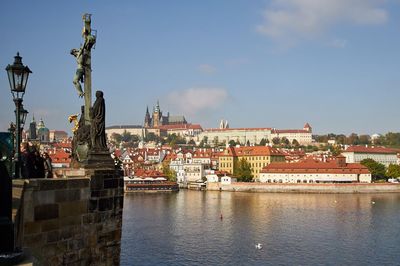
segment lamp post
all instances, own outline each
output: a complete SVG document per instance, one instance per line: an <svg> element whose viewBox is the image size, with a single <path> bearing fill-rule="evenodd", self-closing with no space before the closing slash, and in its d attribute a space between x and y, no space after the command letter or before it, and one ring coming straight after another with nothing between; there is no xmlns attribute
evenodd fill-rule
<svg viewBox="0 0 400 266"><path fill-rule="evenodd" d="M15 249L14 234L14 227L12 219L12 177L8 175L8 171L4 164L4 162L0 161L0 234L1 238L0 245L0 265L13 265L22 253ZM20 151L21 133L21 122L25 122L27 111L23 110L22 103L29 74L32 73L28 67L22 64L22 59L17 52L14 63L6 67L11 91L16 108L15 112L16 116L16 124L15 128L16 138L15 149L16 155L14 159L15 165L15 178L20 178L20 167L21 155Z"/></svg>
<svg viewBox="0 0 400 266"><path fill-rule="evenodd" d="M15 163L15 178L21 178L21 154L20 150L21 136L21 121L24 114L26 120L26 113L21 112L21 108L28 78L30 73L32 73L30 69L22 64L22 57L19 56L19 53L17 53L13 64L6 67L9 82L11 91L16 108L15 112L16 114L16 144L15 152L16 150Z"/></svg>
<svg viewBox="0 0 400 266"><path fill-rule="evenodd" d="M22 134L24 127L27 116L27 115L29 112L25 109L24 108L22 103L21 103L19 112L20 128L20 136L23 136L22 135ZM16 116L17 116L17 109L14 111ZM22 137L21 137L20 142L21 142Z"/></svg>

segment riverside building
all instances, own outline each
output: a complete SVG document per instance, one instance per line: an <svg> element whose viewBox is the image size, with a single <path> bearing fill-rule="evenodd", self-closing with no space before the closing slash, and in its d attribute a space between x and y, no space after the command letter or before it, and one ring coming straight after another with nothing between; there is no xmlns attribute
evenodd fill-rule
<svg viewBox="0 0 400 266"><path fill-rule="evenodd" d="M357 146L350 146L341 154L346 157L346 163L358 163L367 158L372 159L377 162L384 164L385 166L389 166L391 164L398 164L397 152L391 149L383 147L379 147Z"/></svg>
<svg viewBox="0 0 400 266"><path fill-rule="evenodd" d="M251 166L251 170L253 175L256 179L258 178L261 170L266 166L273 162L285 162L285 155L276 149L269 146L251 146L249 147L245 146L243 147L229 147L219 154L219 170L224 171L228 173L233 174L236 166L241 159L245 159Z"/></svg>
<svg viewBox="0 0 400 266"><path fill-rule="evenodd" d="M346 158L343 156L338 156L336 159L325 162L317 161L313 159L309 159L305 161L296 163L272 163L261 170L260 177L260 182L273 183L350 183L354 182L371 183L371 174L368 169L368 168L358 163L346 163Z"/></svg>

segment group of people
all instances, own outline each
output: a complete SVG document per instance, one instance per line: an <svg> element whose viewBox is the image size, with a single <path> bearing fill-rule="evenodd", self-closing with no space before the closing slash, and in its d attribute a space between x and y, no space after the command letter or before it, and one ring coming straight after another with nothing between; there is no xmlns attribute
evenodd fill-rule
<svg viewBox="0 0 400 266"><path fill-rule="evenodd" d="M22 178L28 179L35 178L53 178L52 167L52 162L50 156L46 152L41 155L34 145L30 147L28 143L24 143L21 149L21 170Z"/></svg>

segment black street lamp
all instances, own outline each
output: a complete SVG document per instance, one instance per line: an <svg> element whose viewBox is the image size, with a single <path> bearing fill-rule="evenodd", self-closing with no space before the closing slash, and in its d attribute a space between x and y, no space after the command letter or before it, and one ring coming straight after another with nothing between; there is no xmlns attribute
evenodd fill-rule
<svg viewBox="0 0 400 266"><path fill-rule="evenodd" d="M15 178L21 178L21 153L20 149L21 137L21 121L24 114L26 120L26 113L21 112L21 108L28 78L30 73L32 73L30 69L22 64L22 57L19 56L19 53L16 54L15 59L13 64L6 67L11 91L16 108L16 145L15 152L16 150L15 163Z"/></svg>
<svg viewBox="0 0 400 266"><path fill-rule="evenodd" d="M22 253L15 249L14 234L14 226L12 220L12 177L8 175L8 171L3 161L0 161L0 234L1 238L0 245L0 265L12 265ZM29 74L32 73L28 67L22 64L22 59L17 52L14 63L6 67L11 91L16 108L15 112L16 116L16 124L15 128L16 138L15 149L16 155L14 159L15 167L15 178L20 178L20 169L21 155L20 151L21 133L21 122L24 123L28 112L23 109L22 103Z"/></svg>

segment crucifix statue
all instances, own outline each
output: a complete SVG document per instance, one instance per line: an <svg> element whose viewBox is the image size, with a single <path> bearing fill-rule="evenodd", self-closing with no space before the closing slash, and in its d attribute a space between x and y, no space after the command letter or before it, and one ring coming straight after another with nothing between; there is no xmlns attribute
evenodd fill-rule
<svg viewBox="0 0 400 266"><path fill-rule="evenodd" d="M95 45L96 41L96 35L92 34L91 23L91 14L84 13L82 17L84 24L82 32L83 42L79 49L73 49L69 52L76 58L77 64L77 68L76 73L73 80L73 83L78 93L78 97L84 97L85 104L85 108L84 116L86 125L90 125L90 119L89 112L91 105L91 48ZM84 84L84 90L82 90L81 82Z"/></svg>

